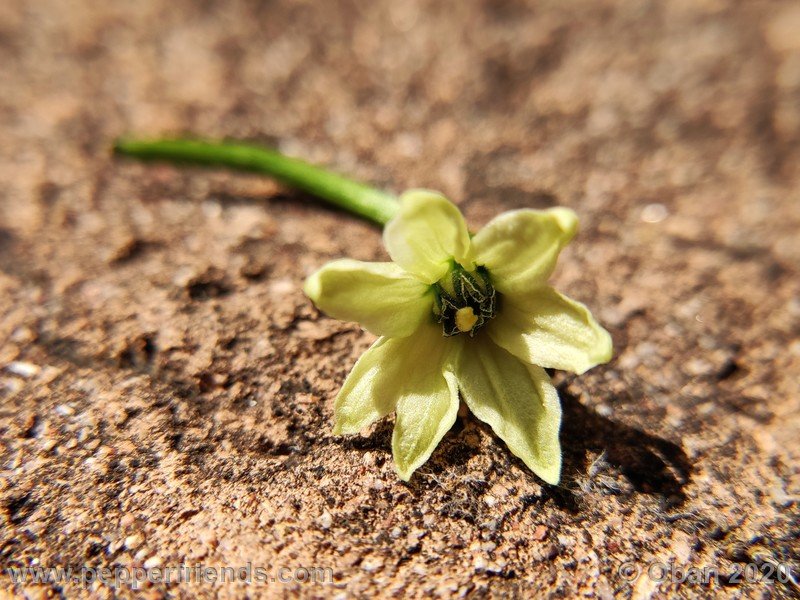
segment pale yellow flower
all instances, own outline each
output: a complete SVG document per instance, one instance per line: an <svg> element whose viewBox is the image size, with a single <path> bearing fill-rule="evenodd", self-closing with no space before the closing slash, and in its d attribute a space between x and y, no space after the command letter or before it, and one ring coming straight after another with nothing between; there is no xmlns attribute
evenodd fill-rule
<svg viewBox="0 0 800 600"><path fill-rule="evenodd" d="M559 482L562 456L559 441L561 411L557 393L544 368L560 369L580 373L611 358L612 340L583 304L566 298L546 284L561 250L577 232L577 217L570 209L520 210L500 214L471 238L459 209L439 193L414 189L402 195L400 209L384 229L384 243L393 262L371 263L345 259L331 262L307 279L305 292L322 311L341 320L356 321L380 337L356 363L335 400L335 433L352 435L392 412L396 414L392 446L397 472L405 481L426 461L455 421L461 397L476 417L487 424L528 467L549 484Z"/></svg>

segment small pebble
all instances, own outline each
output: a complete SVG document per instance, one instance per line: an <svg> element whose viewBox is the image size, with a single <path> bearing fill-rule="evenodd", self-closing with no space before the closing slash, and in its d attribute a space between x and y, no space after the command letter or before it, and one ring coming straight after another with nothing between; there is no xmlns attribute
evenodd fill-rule
<svg viewBox="0 0 800 600"><path fill-rule="evenodd" d="M135 522L135 517L130 514L125 514L120 520L120 527L126 528L132 526Z"/></svg>
<svg viewBox="0 0 800 600"><path fill-rule="evenodd" d="M613 409L609 405L605 404L601 404L596 407L596 412L601 416L606 417L610 417L613 413Z"/></svg>
<svg viewBox="0 0 800 600"><path fill-rule="evenodd" d="M488 563L486 559L481 555L477 555L473 560L473 566L476 571L483 571L487 569Z"/></svg>
<svg viewBox="0 0 800 600"><path fill-rule="evenodd" d="M641 212L641 220L647 223L655 224L665 220L669 214L667 209L663 204L657 203L653 203L645 206Z"/></svg>
<svg viewBox="0 0 800 600"><path fill-rule="evenodd" d="M218 545L218 541L217 537L213 531L209 530L204 530L199 534L199 538L200 542L210 547L214 548Z"/></svg>
<svg viewBox="0 0 800 600"><path fill-rule="evenodd" d="M543 541L547 537L548 531L547 527L541 524L536 527L532 536L534 540L539 541Z"/></svg>
<svg viewBox="0 0 800 600"><path fill-rule="evenodd" d="M382 568L384 563L382 559L375 557L377 558L371 558L366 560L362 563L361 568L368 573L374 573Z"/></svg>
<svg viewBox="0 0 800 600"><path fill-rule="evenodd" d="M318 520L320 527L324 530L328 530L332 525L332 515L328 511L324 511L321 515Z"/></svg>
<svg viewBox="0 0 800 600"><path fill-rule="evenodd" d="M19 361L13 361L6 366L6 369L10 372L24 378L29 378L35 376L40 371L40 367L32 363Z"/></svg>

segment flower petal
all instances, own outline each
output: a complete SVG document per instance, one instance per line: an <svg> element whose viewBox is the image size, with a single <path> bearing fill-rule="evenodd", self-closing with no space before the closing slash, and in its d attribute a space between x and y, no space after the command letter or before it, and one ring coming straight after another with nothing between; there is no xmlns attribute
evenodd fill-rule
<svg viewBox="0 0 800 600"><path fill-rule="evenodd" d="M372 423L393 411L395 407L397 398L384 389L386 379L390 381L399 374L395 372L399 363L393 362L394 355L402 349L407 338L393 338L381 337L360 357L348 375L334 402L334 434L355 434Z"/></svg>
<svg viewBox="0 0 800 600"><path fill-rule="evenodd" d="M456 419L459 404L458 389L452 366L463 341L443 338L440 327L423 327L424 335L413 335L418 347L406 349L411 353L402 357L404 367L395 382L395 388L392 395L398 397L396 408L396 418L392 441L392 448L396 469L401 479L408 481L415 470L426 462L444 435L449 431Z"/></svg>
<svg viewBox="0 0 800 600"><path fill-rule="evenodd" d="M436 406L441 397L449 397L448 387L443 371L451 351L460 347L442 336L441 328L435 324L421 326L415 335L402 338L380 338L358 361L346 379L334 403L335 422L334 434L353 434L398 408L398 421L413 421L416 415L430 415L432 426L437 426L439 416L436 410L431 411L427 405ZM412 455L412 447L401 455L409 459L399 463L408 477L427 458L435 446L435 442L425 456ZM406 440L403 449L414 445ZM400 413L407 415L405 420L400 417Z"/></svg>
<svg viewBox="0 0 800 600"><path fill-rule="evenodd" d="M457 383L454 374L448 372L438 378L435 385L433 378L416 393L405 395L398 403L396 408L397 414L392 441L393 455L397 471L401 479L408 481L415 470L427 461L442 438L452 427L456 420L459 404Z"/></svg>
<svg viewBox="0 0 800 600"><path fill-rule="evenodd" d="M343 259L329 263L313 274L305 282L304 291L322 311L335 318L347 321L357 321L374 334L395 337L409 336L426 320L431 320L434 297L431 288L410 276L394 263L374 263Z"/></svg>
<svg viewBox="0 0 800 600"><path fill-rule="evenodd" d="M497 436L503 440L514 455L518 456L534 473L548 483L555 484L559 482L561 465L561 451L559 441L561 410L557 392L542 367L524 364L507 351L485 338L465 344L459 358L459 385L465 401L473 414L482 421L490 425Z"/></svg>
<svg viewBox="0 0 800 600"><path fill-rule="evenodd" d="M612 355L612 341L609 333L596 322L586 306L562 295L550 287L542 287L526 295L504 296L497 317L488 324L487 331L493 340L520 359L531 364L574 372L580 374L597 365L609 361Z"/></svg>
<svg viewBox="0 0 800 600"><path fill-rule="evenodd" d="M577 218L573 210L558 207L545 210L527 209L503 213L492 220L473 237L473 246L477 263L486 267L490 272L493 284L500 293L523 292L544 284L554 269L560 251L574 236L577 230Z"/></svg>
<svg viewBox="0 0 800 600"><path fill-rule="evenodd" d="M384 243L393 261L425 283L431 284L444 277L450 267L450 262L453 258L467 269L472 269L470 237L462 215L457 207L440 193L427 190L411 190L401 195L401 205L398 213L384 228Z"/></svg>

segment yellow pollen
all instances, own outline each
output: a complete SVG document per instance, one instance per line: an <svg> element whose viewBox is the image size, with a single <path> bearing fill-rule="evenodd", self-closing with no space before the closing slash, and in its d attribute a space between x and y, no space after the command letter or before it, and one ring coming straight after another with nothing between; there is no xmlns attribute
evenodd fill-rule
<svg viewBox="0 0 800 600"><path fill-rule="evenodd" d="M465 332L470 331L478 320L478 318L471 307L464 307L457 310L455 317L455 321L456 325L461 332Z"/></svg>

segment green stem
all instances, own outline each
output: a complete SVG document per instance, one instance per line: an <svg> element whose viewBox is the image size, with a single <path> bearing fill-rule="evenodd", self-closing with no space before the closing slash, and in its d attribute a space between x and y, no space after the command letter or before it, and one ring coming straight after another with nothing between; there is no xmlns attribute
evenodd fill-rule
<svg viewBox="0 0 800 600"><path fill-rule="evenodd" d="M113 148L116 153L145 160L155 160L211 166L227 167L239 170L266 174L282 182L381 225L385 225L394 215L398 208L397 198L391 194L364 185L298 159L292 158L270 149L242 143L193 140L141 140L119 139Z"/></svg>

